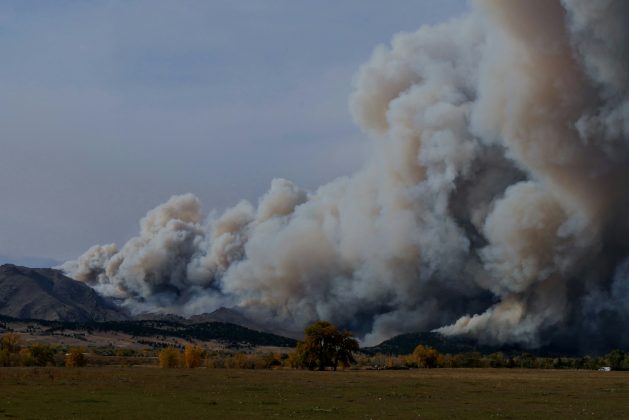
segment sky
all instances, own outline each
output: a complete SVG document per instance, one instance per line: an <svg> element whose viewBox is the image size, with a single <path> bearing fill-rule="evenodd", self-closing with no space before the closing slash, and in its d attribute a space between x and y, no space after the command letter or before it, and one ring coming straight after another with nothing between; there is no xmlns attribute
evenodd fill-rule
<svg viewBox="0 0 629 420"><path fill-rule="evenodd" d="M457 17L469 7L465 0L342 0L224 0L38 1L4 0L0 7L0 262L34 263L75 258L95 243L123 243L138 232L138 221L146 212L175 194L191 192L200 198L206 210L221 210L245 198L255 203L276 176L289 179L309 191L341 175L350 175L362 164L367 138L353 123L347 105L354 75L378 44L387 44L394 34Z"/></svg>

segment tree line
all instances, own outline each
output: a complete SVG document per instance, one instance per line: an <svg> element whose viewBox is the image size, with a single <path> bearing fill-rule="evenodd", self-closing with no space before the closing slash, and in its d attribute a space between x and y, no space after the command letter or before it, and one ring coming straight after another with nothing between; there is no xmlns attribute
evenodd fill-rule
<svg viewBox="0 0 629 420"><path fill-rule="evenodd" d="M85 349L80 347L66 348L60 346L56 346L37 343L32 343L28 345L24 344L20 335L14 332L10 332L0 336L0 366L4 367L21 366L55 366L78 367L85 366L86 362L85 355Z"/></svg>
<svg viewBox="0 0 629 420"><path fill-rule="evenodd" d="M138 359L127 363L155 364L155 358L162 368L195 368L200 367L261 369L286 368L320 370L354 367L360 369L460 368L520 368L543 369L597 369L608 366L611 370L629 370L629 352L615 350L603 356L565 357L540 357L526 352L515 355L499 352L485 355L478 352L467 352L452 354L442 353L431 347L420 344L408 355L365 354L360 352L359 344L349 331L340 330L328 321L319 321L307 327L304 332L304 339L298 342L294 351L258 353L208 349L194 344L167 346L160 350L152 349L136 350L111 347L91 349L90 357L86 358L86 349L81 347L68 347L35 343L25 344L18 333L9 332L0 337L0 366L56 366L79 367L89 364L107 364L106 358L125 365L125 360Z"/></svg>

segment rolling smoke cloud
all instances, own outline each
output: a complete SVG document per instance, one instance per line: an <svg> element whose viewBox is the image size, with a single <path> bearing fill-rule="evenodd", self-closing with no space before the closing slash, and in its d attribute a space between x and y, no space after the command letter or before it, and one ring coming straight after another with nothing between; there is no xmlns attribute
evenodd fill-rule
<svg viewBox="0 0 629 420"><path fill-rule="evenodd" d="M629 338L618 328L629 320L629 226L627 221L629 168L629 3L622 0L503 1L476 1L470 14L440 25L422 27L416 32L396 35L390 47L379 46L357 75L350 105L354 118L373 140L373 152L361 171L308 192L283 179L275 179L256 207L244 200L221 214L204 218L199 200L190 194L176 196L152 210L140 221L141 233L119 249L114 245L94 246L76 260L61 266L70 276L119 301L133 312L158 311L191 315L227 305L295 330L316 319L327 319L354 329L369 343L403 332L434 329L446 334L467 334L489 343L514 343L532 347L551 345L587 349L629 345Z"/></svg>

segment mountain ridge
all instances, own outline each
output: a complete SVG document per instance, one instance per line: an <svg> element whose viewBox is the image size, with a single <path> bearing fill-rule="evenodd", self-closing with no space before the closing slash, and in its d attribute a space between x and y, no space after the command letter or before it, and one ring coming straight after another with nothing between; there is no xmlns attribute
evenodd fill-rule
<svg viewBox="0 0 629 420"><path fill-rule="evenodd" d="M108 321L129 319L129 315L123 310L110 301L100 295L90 287L67 277L57 270L46 268L32 268L8 264L0 265L0 314L14 318L37 319L52 321Z"/></svg>

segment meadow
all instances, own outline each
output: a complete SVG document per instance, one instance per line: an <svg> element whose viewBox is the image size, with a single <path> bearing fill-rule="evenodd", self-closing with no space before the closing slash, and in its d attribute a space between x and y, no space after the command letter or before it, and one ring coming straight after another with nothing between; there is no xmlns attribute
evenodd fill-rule
<svg viewBox="0 0 629 420"><path fill-rule="evenodd" d="M152 418L351 418L465 418L476 419L499 418L627 418L629 414L629 372L603 372L580 370L487 369L417 369L402 371L372 371L356 370L315 372L298 370L160 369L151 367L53 368L18 368L0 368L0 418L57 419L85 418L94 419L122 418L127 419Z"/></svg>

